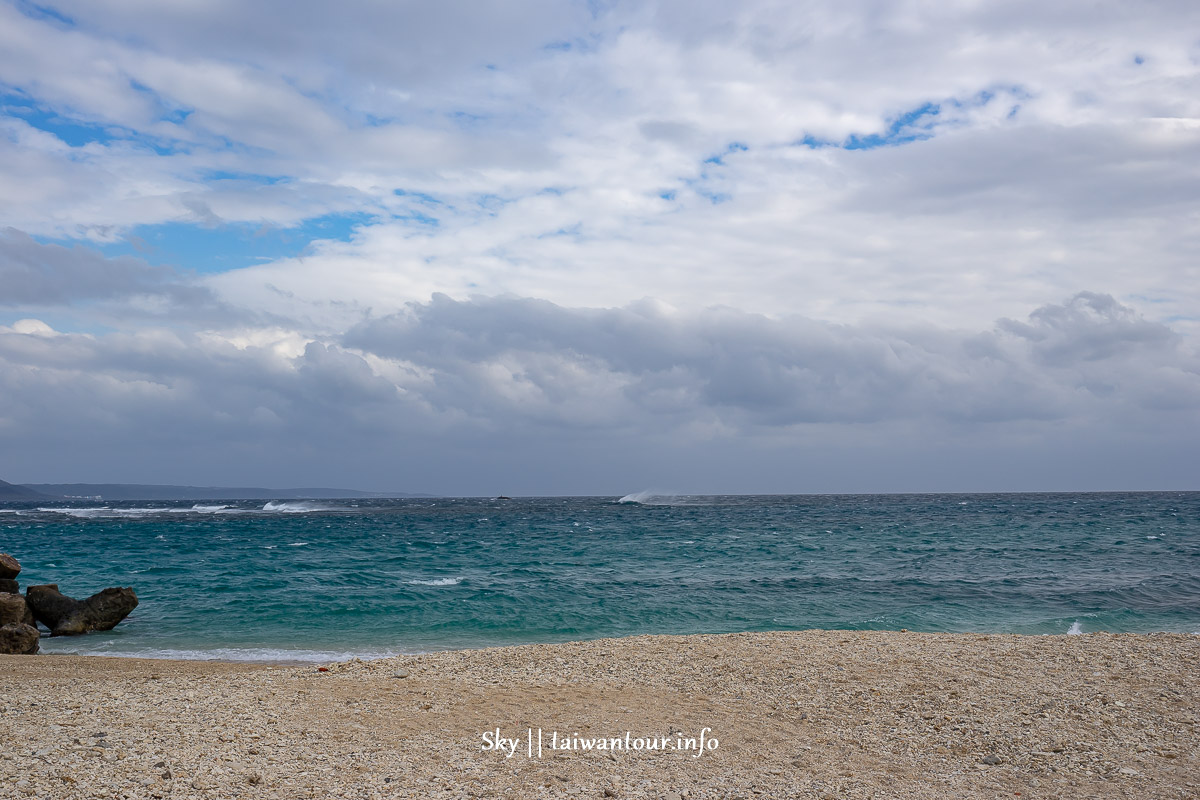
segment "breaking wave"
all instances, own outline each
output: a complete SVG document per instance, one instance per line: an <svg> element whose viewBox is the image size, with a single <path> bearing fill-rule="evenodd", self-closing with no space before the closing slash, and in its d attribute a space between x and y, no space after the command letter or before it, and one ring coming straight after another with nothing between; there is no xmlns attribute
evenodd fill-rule
<svg viewBox="0 0 1200 800"><path fill-rule="evenodd" d="M325 511L336 510L331 507L318 504L306 501L269 501L262 507L262 511L266 512L285 513L307 513L319 511Z"/></svg>
<svg viewBox="0 0 1200 800"><path fill-rule="evenodd" d="M647 490L626 495L618 500L618 504L632 504L656 506L703 505L707 504L698 498L691 496L660 492L651 490Z"/></svg>
<svg viewBox="0 0 1200 800"><path fill-rule="evenodd" d="M317 650L275 648L232 648L220 647L203 649L143 648L124 650L91 649L79 646L61 650L54 648L51 652L67 655L81 655L109 657L204 661L271 663L332 663L349 661L356 658L366 661L413 654L411 652L389 651Z"/></svg>
<svg viewBox="0 0 1200 800"><path fill-rule="evenodd" d="M408 581L409 584L414 585L437 586L451 586L458 585L465 578L461 577L451 577L435 579L416 579Z"/></svg>

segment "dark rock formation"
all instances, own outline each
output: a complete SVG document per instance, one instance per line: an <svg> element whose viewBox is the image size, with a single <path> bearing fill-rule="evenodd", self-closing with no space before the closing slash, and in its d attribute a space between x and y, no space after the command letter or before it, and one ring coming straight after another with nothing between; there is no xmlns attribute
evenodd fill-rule
<svg viewBox="0 0 1200 800"><path fill-rule="evenodd" d="M0 593L12 593L14 594L19 593L19 585L17 581L13 579L0 579Z"/></svg>
<svg viewBox="0 0 1200 800"><path fill-rule="evenodd" d="M15 623L21 623L36 628L37 624L36 620L24 597L20 594L0 592L0 625Z"/></svg>
<svg viewBox="0 0 1200 800"><path fill-rule="evenodd" d="M83 600L76 600L59 592L57 583L27 587L26 600L36 619L50 629L53 635L78 635L94 630L111 630L139 604L132 587L108 588Z"/></svg>
<svg viewBox="0 0 1200 800"><path fill-rule="evenodd" d="M25 623L27 611L25 598L19 594L5 593L0 593L0 626L13 623Z"/></svg>
<svg viewBox="0 0 1200 800"><path fill-rule="evenodd" d="M21 566L15 558L5 553L0 553L0 579L15 579L21 570Z"/></svg>
<svg viewBox="0 0 1200 800"><path fill-rule="evenodd" d="M35 654L39 651L40 634L37 628L18 622L0 625L0 654L31 655Z"/></svg>

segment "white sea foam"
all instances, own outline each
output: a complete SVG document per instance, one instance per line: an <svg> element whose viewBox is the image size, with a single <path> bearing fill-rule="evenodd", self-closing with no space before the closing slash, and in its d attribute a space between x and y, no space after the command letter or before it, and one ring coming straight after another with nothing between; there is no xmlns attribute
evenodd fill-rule
<svg viewBox="0 0 1200 800"><path fill-rule="evenodd" d="M312 663L329 663L349 661L356 658L366 661L411 654L399 651L310 650L275 648L218 648L204 649L142 648L116 652L109 650L93 650L85 648L53 649L54 653L70 655L85 655L111 657L181 660L252 662Z"/></svg>
<svg viewBox="0 0 1200 800"><path fill-rule="evenodd" d="M451 586L458 585L465 578L461 577L451 577L435 579L416 579L408 581L409 584L414 585L437 586Z"/></svg>
<svg viewBox="0 0 1200 800"><path fill-rule="evenodd" d="M166 513L172 510L164 508L118 508L104 507L76 508L68 507L66 508L38 508L42 512L51 512L82 519L89 519L104 518L108 519L123 518L138 518L156 514Z"/></svg>
<svg viewBox="0 0 1200 800"><path fill-rule="evenodd" d="M311 543L306 541L302 541L300 542L294 542L288 543L288 546L294 547L305 546Z"/></svg>
<svg viewBox="0 0 1200 800"><path fill-rule="evenodd" d="M618 500L618 504L633 504L657 506L699 505L703 504L692 497L650 490L646 490L626 495Z"/></svg>
<svg viewBox="0 0 1200 800"><path fill-rule="evenodd" d="M131 508L109 507L40 507L36 510L45 513L55 513L82 519L89 519L138 518L155 515L166 514L222 513L228 510L229 506L205 506L195 505L191 507L135 507Z"/></svg>
<svg viewBox="0 0 1200 800"><path fill-rule="evenodd" d="M109 513L112 510L108 508L61 508L39 507L38 512L56 513L79 518L91 518Z"/></svg>
<svg viewBox="0 0 1200 800"><path fill-rule="evenodd" d="M1067 635L1082 635L1084 632L1081 624L1079 621L1075 621L1070 627L1067 632Z"/></svg>
<svg viewBox="0 0 1200 800"><path fill-rule="evenodd" d="M288 502L280 501L269 501L262 507L262 511L266 512L287 513L307 513L317 511L325 511L336 510L331 507L321 505L308 501L292 501Z"/></svg>

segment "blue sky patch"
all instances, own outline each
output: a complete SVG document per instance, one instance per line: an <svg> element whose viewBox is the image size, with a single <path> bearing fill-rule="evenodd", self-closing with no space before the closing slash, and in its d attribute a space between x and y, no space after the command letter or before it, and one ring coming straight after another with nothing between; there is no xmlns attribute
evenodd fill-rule
<svg viewBox="0 0 1200 800"><path fill-rule="evenodd" d="M348 241L356 228L372 220L374 215L363 213L325 215L307 220L297 226L285 228L257 223L231 223L210 227L192 223L176 222L139 226L130 231L122 241L98 246L106 256L131 255L155 265L168 265L203 273L218 273L275 260L303 255L313 242L320 240Z"/></svg>
<svg viewBox="0 0 1200 800"><path fill-rule="evenodd" d="M265 185L275 185L287 182L288 178L284 176L276 176L247 172L220 170L204 170L199 173L198 178L206 182L232 181Z"/></svg>
<svg viewBox="0 0 1200 800"><path fill-rule="evenodd" d="M735 141L728 144L724 152L704 159L703 163L723 166L725 157L731 154L739 152L744 152L748 150L748 146L740 142Z"/></svg>
<svg viewBox="0 0 1200 800"><path fill-rule="evenodd" d="M441 201L429 194L401 189L397 189L393 191L394 196L409 198L416 200L428 206L440 206L444 204Z"/></svg>
<svg viewBox="0 0 1200 800"><path fill-rule="evenodd" d="M947 120L943 114L943 108L956 109L980 108L995 100L1000 92L1005 92L1020 100L1030 99L1030 94L1020 86L1003 86L996 89L984 89L964 100L952 98L940 103L928 102L890 119L882 132L866 134L852 134L842 141L823 139L807 134L792 144L811 149L834 147L849 150L864 150L901 145L932 138L938 125L954 125L953 117ZM1013 105L1008 114L1010 118L1016 115L1020 109L1020 103ZM721 163L710 159L705 163Z"/></svg>
<svg viewBox="0 0 1200 800"><path fill-rule="evenodd" d="M54 112L45 110L30 99L19 94L7 93L0 95L0 107L5 115L21 119L33 127L52 134L71 147L78 147L91 143L107 143L125 136L118 135L120 129L113 126L103 126L66 118Z"/></svg>
<svg viewBox="0 0 1200 800"><path fill-rule="evenodd" d="M16 7L21 13L30 18L42 21L51 21L63 27L75 27L75 21L68 16L48 6L39 5L28 0L17 0Z"/></svg>
<svg viewBox="0 0 1200 800"><path fill-rule="evenodd" d="M939 104L928 103L893 118L883 132L861 136L853 134L847 138L843 146L846 150L859 150L898 145L920 140L932 138L932 128L941 109Z"/></svg>

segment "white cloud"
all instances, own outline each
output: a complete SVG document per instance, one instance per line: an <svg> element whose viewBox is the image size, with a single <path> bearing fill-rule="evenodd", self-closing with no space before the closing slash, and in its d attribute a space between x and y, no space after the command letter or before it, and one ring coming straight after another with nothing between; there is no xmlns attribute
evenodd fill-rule
<svg viewBox="0 0 1200 800"><path fill-rule="evenodd" d="M650 302L616 309L569 309L536 299L506 298L459 302L443 296L362 325L341 337L299 340L291 333L229 339L211 332L200 336L158 329L131 333L48 335L47 326L25 322L0 331L0 385L9 401L0 417L7 455L43 468L83 440L101 454L165 446L199 476L236 456L245 481L253 471L336 482L340 476L359 485L487 493L498 480L515 480L497 457L504 451L527 463L525 491L585 491L576 471L560 472L566 457L609 465L644 459L637 481L669 478L672 484L716 491L714 474L734 478L725 465L713 472L705 458L736 458L741 489L800 489L776 471L782 457L812 469L818 455L866 451L887 462L908 451L915 460L928 460L944 449L989 465L999 488L1029 488L1020 465L1065 437L1116 459L1126 448L1158 443L1178 472L1171 485L1188 480L1189 466L1173 454L1200 429L1200 357L1174 334L1103 295L1085 294L979 331L830 325L799 317L777 320L727 309L684 314ZM826 490L861 488L852 465L831 466L820 484ZM940 488L895 480L879 488ZM1007 449L1020 441L1028 448L1015 460ZM955 481L940 467L927 480ZM381 480L381 474L402 476L403 485ZM1054 487L1081 487L1061 477ZM1152 475L1171 475L1164 463Z"/></svg>
<svg viewBox="0 0 1200 800"><path fill-rule="evenodd" d="M9 388L21 400L4 416L6 437L62 417L80 421L79 436L134 428L135 418L184 446L200 430L214 465L219 441L269 442L295 458L308 431L334 450L382 446L366 432L374 425L397 441L438 435L447 475L474 435L490 437L498 470L509 432L529 433L528 467L559 438L595 453L623 442L653 464L644 442L745 454L820 442L826 457L876 439L890 453L946 435L949 448L982 437L1094 436L1119 423L1131 450L1161 442L1168 420L1195 420L1195 341L1200 329L1195 190L1200 162L1200 8L1193 3L991 2L804 3L437 3L156 3L135 0L53 3L56 15L0 2L0 82L11 100L0 115L0 216L13 229L0 240L0 301L13 315L95 335L8 330ZM273 230L352 211L361 215L352 235L315 242L300 256L199 278L38 238L116 243L141 225L254 223Z"/></svg>

